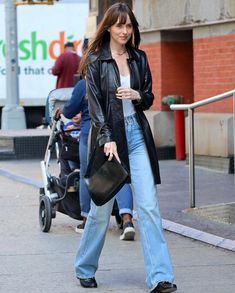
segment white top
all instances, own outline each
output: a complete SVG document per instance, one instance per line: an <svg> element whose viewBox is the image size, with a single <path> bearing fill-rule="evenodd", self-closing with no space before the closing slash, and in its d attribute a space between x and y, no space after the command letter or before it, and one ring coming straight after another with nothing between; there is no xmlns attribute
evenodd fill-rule
<svg viewBox="0 0 235 293"><path fill-rule="evenodd" d="M124 117L126 117L132 115L136 113L134 106L131 100L122 100L123 105L123 109ZM121 87L125 87L129 88L130 86L130 75L124 76L120 75Z"/></svg>

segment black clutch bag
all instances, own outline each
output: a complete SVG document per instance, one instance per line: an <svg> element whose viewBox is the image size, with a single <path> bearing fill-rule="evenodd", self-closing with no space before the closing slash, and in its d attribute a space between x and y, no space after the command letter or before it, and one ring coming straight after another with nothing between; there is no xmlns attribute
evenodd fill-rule
<svg viewBox="0 0 235 293"><path fill-rule="evenodd" d="M85 182L91 197L93 201L97 206L101 206L108 202L112 198L116 195L116 194L122 187L125 183L128 177L128 174L125 168L119 163L115 157L110 161L106 160L101 166L94 174L90 175L87 173L85 176ZM88 165L88 170L92 167Z"/></svg>

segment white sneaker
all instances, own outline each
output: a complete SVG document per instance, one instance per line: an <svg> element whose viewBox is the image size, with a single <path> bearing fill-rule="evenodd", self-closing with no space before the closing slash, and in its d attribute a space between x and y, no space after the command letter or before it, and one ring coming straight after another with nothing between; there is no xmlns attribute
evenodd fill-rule
<svg viewBox="0 0 235 293"><path fill-rule="evenodd" d="M126 222L123 226L123 231L120 237L120 241L121 240L133 241L135 236L135 229L133 223L130 221Z"/></svg>
<svg viewBox="0 0 235 293"><path fill-rule="evenodd" d="M82 234L84 230L85 224L85 222L82 223L76 226L75 231L76 232Z"/></svg>

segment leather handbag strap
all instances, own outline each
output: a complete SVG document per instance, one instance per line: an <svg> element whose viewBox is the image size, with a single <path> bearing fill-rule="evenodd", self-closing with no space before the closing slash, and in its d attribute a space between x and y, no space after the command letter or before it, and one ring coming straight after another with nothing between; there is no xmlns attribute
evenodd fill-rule
<svg viewBox="0 0 235 293"><path fill-rule="evenodd" d="M96 153L97 149L99 146L98 137L101 131L101 127L97 132L97 134L96 141L91 154L89 157L89 159L86 171L85 177L89 177L91 174L92 169L94 160Z"/></svg>

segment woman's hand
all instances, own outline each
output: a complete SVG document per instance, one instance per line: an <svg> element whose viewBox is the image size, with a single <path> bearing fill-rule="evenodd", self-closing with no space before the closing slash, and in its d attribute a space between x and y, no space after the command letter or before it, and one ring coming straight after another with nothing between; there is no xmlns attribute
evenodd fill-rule
<svg viewBox="0 0 235 293"><path fill-rule="evenodd" d="M115 141L113 141L111 142L105 143L104 146L104 152L106 156L109 156L108 160L111 161L113 159L113 155L115 156L119 163L121 163L120 159L117 152L117 146Z"/></svg>
<svg viewBox="0 0 235 293"><path fill-rule="evenodd" d="M117 90L116 97L120 99L136 100L140 100L141 98L139 92L130 88L124 87L118 87Z"/></svg>

